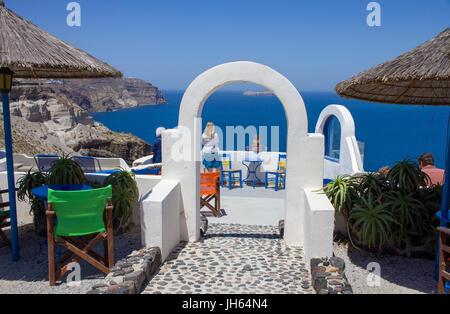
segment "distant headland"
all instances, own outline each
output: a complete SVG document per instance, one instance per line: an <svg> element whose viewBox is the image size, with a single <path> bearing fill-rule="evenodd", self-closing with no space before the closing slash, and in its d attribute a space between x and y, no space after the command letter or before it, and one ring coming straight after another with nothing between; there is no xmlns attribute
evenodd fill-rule
<svg viewBox="0 0 450 314"><path fill-rule="evenodd" d="M271 91L247 91L242 94L245 96L274 96L274 93Z"/></svg>

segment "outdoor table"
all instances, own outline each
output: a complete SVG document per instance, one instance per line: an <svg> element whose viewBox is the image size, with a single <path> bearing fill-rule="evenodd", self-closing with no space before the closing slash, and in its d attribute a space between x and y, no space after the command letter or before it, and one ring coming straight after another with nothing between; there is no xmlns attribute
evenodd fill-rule
<svg viewBox="0 0 450 314"><path fill-rule="evenodd" d="M247 178L243 180L243 182L252 184L254 189L256 184L263 183L257 176L257 171L263 162L263 160L258 157L259 158L245 158L242 162L244 166L248 169Z"/></svg>
<svg viewBox="0 0 450 314"><path fill-rule="evenodd" d="M32 189L32 194L38 198L42 201L43 201L47 208L47 203L48 189L50 189L58 191L73 191L90 190L93 188L92 187L88 185L74 184L57 184L53 185L48 185L42 186Z"/></svg>

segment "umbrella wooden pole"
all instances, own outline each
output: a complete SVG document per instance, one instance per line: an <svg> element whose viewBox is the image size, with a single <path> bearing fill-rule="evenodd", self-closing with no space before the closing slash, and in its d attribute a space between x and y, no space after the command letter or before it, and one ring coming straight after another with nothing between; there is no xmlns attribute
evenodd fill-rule
<svg viewBox="0 0 450 314"><path fill-rule="evenodd" d="M11 128L10 116L9 99L9 93L5 92L2 92L3 113L4 121L4 127L5 147L7 162L7 171L8 183L9 197L10 209L11 231L11 235L12 257L13 261L18 261L19 259L18 229L17 224L16 199L15 190L14 165L13 160L12 135Z"/></svg>

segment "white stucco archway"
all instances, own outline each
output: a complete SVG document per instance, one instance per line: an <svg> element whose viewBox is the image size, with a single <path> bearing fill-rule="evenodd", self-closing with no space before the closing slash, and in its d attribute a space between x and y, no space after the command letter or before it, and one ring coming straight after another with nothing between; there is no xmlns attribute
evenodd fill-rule
<svg viewBox="0 0 450 314"><path fill-rule="evenodd" d="M307 134L308 124L305 106L302 98L297 90L287 78L267 66L252 62L233 62L217 66L199 75L188 87L181 102L178 128L163 132L162 143L163 168L161 181L153 190L148 199L144 201L141 210L144 217L142 227L144 245L161 246L164 258L178 241L198 241L200 234L200 183L201 145L200 141L202 129L201 118L204 103L212 93L224 86L233 83L242 82L258 84L273 92L279 99L284 107L287 123L287 173L286 178L285 225L284 240L288 246L303 246L307 258L316 257L331 256L334 221L334 210L326 195L317 191L322 187L323 181L324 140L322 134Z"/></svg>
<svg viewBox="0 0 450 314"><path fill-rule="evenodd" d="M325 178L333 179L338 175L346 174L351 175L364 172L363 162L355 134L355 125L353 117L348 109L341 105L332 104L324 108L320 114L316 125L315 132L322 134L325 132L325 126L330 118L336 117L340 124L341 129L340 140L340 156L339 160L333 160L325 156L324 164L325 170Z"/></svg>

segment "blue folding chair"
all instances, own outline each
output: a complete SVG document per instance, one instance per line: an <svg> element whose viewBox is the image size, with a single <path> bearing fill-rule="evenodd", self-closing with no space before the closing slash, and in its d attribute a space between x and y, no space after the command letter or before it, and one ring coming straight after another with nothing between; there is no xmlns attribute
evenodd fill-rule
<svg viewBox="0 0 450 314"><path fill-rule="evenodd" d="M279 154L279 156L277 170L273 171L266 171L265 176L265 188L267 189L269 186L269 184L274 184L275 188L275 191L279 191L278 190L280 186L284 189L285 187L286 173L287 161L287 155L285 154Z"/></svg>
<svg viewBox="0 0 450 314"><path fill-rule="evenodd" d="M239 182L241 188L243 187L242 172L243 171L239 169L232 169L232 165L231 156L229 153L224 153L222 154L221 155L221 172L220 170L221 178L221 187L224 187L224 183L226 182L228 183L228 187L231 191L232 187L232 183Z"/></svg>
<svg viewBox="0 0 450 314"><path fill-rule="evenodd" d="M34 157L34 158L37 165L39 171L42 172L48 172L52 165L54 161L58 160L60 156L56 155L47 155L39 154Z"/></svg>
<svg viewBox="0 0 450 314"><path fill-rule="evenodd" d="M96 161L97 163L100 171L100 166L97 159L93 157L85 156L73 156L72 159L73 160L79 163L84 173L95 173L97 169L96 166Z"/></svg>

